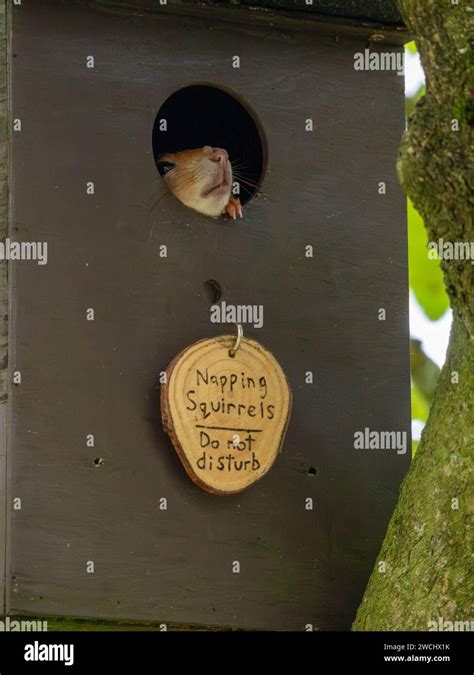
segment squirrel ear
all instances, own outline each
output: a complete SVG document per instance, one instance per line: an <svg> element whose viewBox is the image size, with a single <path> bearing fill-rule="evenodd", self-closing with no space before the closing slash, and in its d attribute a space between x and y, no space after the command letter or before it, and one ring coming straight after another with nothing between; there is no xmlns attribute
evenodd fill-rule
<svg viewBox="0 0 474 675"><path fill-rule="evenodd" d="M175 168L175 163L171 162L164 161L160 161L157 165L158 170L160 175L163 176L170 171Z"/></svg>

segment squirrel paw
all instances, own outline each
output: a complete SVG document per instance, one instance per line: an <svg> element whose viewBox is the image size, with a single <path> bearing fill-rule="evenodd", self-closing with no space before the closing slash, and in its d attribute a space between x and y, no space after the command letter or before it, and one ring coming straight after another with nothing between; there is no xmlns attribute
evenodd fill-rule
<svg viewBox="0 0 474 675"><path fill-rule="evenodd" d="M228 214L232 219L236 220L237 215L242 219L242 207L238 198L231 196L228 203L224 209L224 213Z"/></svg>

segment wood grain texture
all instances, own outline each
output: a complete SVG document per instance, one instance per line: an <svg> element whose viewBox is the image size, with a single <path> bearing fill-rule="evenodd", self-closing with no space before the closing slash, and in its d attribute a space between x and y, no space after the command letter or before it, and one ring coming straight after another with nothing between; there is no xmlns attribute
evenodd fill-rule
<svg viewBox="0 0 474 675"><path fill-rule="evenodd" d="M17 620L47 622L47 628L48 632L54 631L67 632L159 632L170 631L168 632L210 631L214 632L223 631L238 631L242 629L230 626L205 626L201 624L186 624L155 622L151 621L115 620L106 620L86 618L79 618L68 616L61 616L17 614L15 617L10 617L12 621Z"/></svg>
<svg viewBox="0 0 474 675"><path fill-rule="evenodd" d="M161 412L164 428L171 440L189 477L201 488L211 493L221 495L235 494L246 489L262 478L272 466L282 447L290 416L292 396L284 373L272 354L255 340L243 339L234 356L229 356L235 342L235 336L228 335L199 341L181 351L172 361L166 370L166 383L161 386Z"/></svg>
<svg viewBox="0 0 474 675"><path fill-rule="evenodd" d="M7 557L6 545L7 537L7 429L8 363L8 263L0 259L0 413L0 616L5 612L6 598L6 579ZM8 163L9 159L8 146L8 99L7 95L8 85L7 32L7 11L5 0L0 0L0 240L4 240L8 232Z"/></svg>
<svg viewBox="0 0 474 675"><path fill-rule="evenodd" d="M13 136L12 226L18 240L49 241L49 259L46 267L24 262L14 265L15 365L24 374L21 386L12 388L11 413L14 492L23 499L23 510L13 513L11 545L12 611L270 629L349 628L364 589L409 461L408 455L354 450L353 431L363 428L410 430L406 208L395 174L395 158L404 123L403 79L391 72L353 72L353 53L365 49L366 41L303 34L274 27L178 16L118 16L74 4L40 1L13 10L13 114L24 119L23 131ZM262 329L246 328L246 335L265 344L283 366L295 398L284 451L264 480L242 494L216 499L189 481L162 427L159 411L159 375L182 346L224 332L210 322L204 282L217 279L229 304L261 304L265 311ZM267 136L270 161L260 195L247 203L244 218L238 224L201 217L164 194L152 154L151 137L156 113L170 93L191 82L211 82L238 93L255 110ZM241 69L231 68L232 55L242 54ZM87 54L96 58L93 71L84 67ZM95 195L86 195L86 181L95 181ZM314 118L314 132L304 132L307 117ZM378 196L378 181L387 183L387 195ZM86 447L86 434L95 434L95 447ZM86 574L86 561L95 561L95 574ZM386 307L387 321L378 321L378 308ZM234 560L241 561L241 574L231 573ZM95 321L86 321L87 307L95 309ZM314 372L314 384L305 383L306 371ZM308 244L314 246L314 258L304 256ZM314 510L305 510L305 499L313 498ZM168 510L159 510L160 498L167 498ZM160 246L167 245L168 257L160 258Z"/></svg>

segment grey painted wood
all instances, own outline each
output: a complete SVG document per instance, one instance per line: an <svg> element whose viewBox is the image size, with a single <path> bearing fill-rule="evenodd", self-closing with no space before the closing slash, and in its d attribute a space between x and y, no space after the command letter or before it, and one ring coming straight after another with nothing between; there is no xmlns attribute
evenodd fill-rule
<svg viewBox="0 0 474 675"><path fill-rule="evenodd" d="M8 305L7 262L0 259L0 318L1 322L0 337L0 615L4 615L6 596L6 568L7 564L6 553L7 527L7 453L6 432L8 353ZM8 117L7 80L7 24L5 0L0 0L0 241L6 237L8 229L8 190L7 186L8 168L8 135L7 124Z"/></svg>
<svg viewBox="0 0 474 675"><path fill-rule="evenodd" d="M11 611L272 629L349 628L371 570L409 462L408 455L353 449L353 431L364 428L406 430L410 428L406 216L405 201L395 179L395 157L404 122L402 78L391 72L353 72L353 54L367 43L259 27L170 15L121 17L59 2L26 3L13 11L13 115L23 119L23 130L12 138L12 225L17 239L49 242L49 264L14 264L15 364L24 377L10 398L14 494L23 498L23 509L12 514L11 561ZM158 377L176 352L197 339L228 331L211 325L203 284L208 278L220 281L226 302L264 304L265 327L245 332L271 349L284 368L294 392L293 414L282 454L266 478L243 494L221 499L200 491L187 477L160 423ZM169 196L150 208L162 186L152 157L151 136L155 115L163 101L183 84L205 81L228 87L253 105L268 138L269 164L261 195L248 203L242 222L217 222L186 209ZM241 70L230 68L233 54L242 54ZM85 184L95 181L95 196L85 196ZM95 70L85 69L86 55L95 56ZM315 131L304 132L306 118L314 118ZM307 244L314 245L314 260L303 256ZM304 384L307 370L314 370L315 384ZM95 322L86 321L86 308L95 308ZM314 498L314 511L303 509L306 497ZM377 195L380 180L387 182L387 195ZM95 448L86 447L85 436L95 434ZM86 561L95 561L95 574L86 574ZM159 511L159 498L167 497L168 511ZM168 246L168 258L158 257L161 244ZM234 560L241 562L241 574L231 573ZM379 307L387 310L387 320L378 321ZM95 468L94 458L104 458L104 467Z"/></svg>

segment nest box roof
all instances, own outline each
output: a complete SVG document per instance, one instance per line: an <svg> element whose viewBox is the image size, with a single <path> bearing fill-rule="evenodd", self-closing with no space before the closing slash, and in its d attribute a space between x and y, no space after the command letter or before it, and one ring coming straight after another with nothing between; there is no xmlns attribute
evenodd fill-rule
<svg viewBox="0 0 474 675"><path fill-rule="evenodd" d="M309 16L314 15L333 17L338 20L348 19L354 24L366 22L371 22L381 24L390 29L400 30L404 25L395 0L167 0L167 4L185 10L189 8L218 8L223 9L227 7L235 9L239 7L257 8L262 10L279 11L287 15L292 12L298 13L300 17L305 14ZM156 11L164 9L157 0L79 0L94 6L121 9L149 11Z"/></svg>
<svg viewBox="0 0 474 675"><path fill-rule="evenodd" d="M229 0L215 0L216 4L242 4L290 11L295 10L363 20L372 21L395 25L404 25L395 0L313 0L311 4L307 4L305 0L239 0L235 1Z"/></svg>

